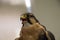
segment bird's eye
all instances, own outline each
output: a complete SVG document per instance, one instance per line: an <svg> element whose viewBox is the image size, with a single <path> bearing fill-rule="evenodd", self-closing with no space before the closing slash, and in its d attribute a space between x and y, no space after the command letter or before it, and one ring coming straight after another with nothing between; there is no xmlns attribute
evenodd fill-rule
<svg viewBox="0 0 60 40"><path fill-rule="evenodd" d="M34 17L32 15L29 17Z"/></svg>
<svg viewBox="0 0 60 40"><path fill-rule="evenodd" d="M32 15L30 15L30 17L35 17Z"/></svg>
<svg viewBox="0 0 60 40"><path fill-rule="evenodd" d="M34 17L33 14L30 14L30 17Z"/></svg>

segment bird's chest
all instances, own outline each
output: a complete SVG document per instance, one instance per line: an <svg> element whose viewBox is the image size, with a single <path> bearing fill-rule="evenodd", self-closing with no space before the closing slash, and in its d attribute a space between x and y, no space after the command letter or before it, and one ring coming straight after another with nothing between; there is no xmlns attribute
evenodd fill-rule
<svg viewBox="0 0 60 40"><path fill-rule="evenodd" d="M38 31L28 30L24 30L22 34L23 34L23 40L36 40L38 36L39 32Z"/></svg>
<svg viewBox="0 0 60 40"><path fill-rule="evenodd" d="M37 40L40 33L42 33L42 30L38 29L40 28L32 27L24 27L22 31L23 39L24 40Z"/></svg>

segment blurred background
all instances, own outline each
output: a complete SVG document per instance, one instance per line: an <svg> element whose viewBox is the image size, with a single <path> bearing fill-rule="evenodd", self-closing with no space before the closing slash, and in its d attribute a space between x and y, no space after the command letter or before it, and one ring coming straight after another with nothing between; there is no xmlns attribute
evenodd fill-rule
<svg viewBox="0 0 60 40"><path fill-rule="evenodd" d="M22 25L20 19L20 15L27 12L25 4L25 1L23 0L0 0L0 40L14 40L17 36L18 38ZM31 0L32 10L32 12L40 22L42 24L46 26L47 30L50 30L55 36L56 40L60 40L60 30L59 32L60 28L60 0Z"/></svg>

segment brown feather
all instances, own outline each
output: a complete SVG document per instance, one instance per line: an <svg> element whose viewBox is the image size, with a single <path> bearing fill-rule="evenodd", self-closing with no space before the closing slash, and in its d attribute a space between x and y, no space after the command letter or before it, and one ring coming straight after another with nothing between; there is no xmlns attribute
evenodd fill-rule
<svg viewBox="0 0 60 40"><path fill-rule="evenodd" d="M37 24L34 24L28 27L23 27L21 31L21 35L19 39L20 40L37 40L39 35L43 35L44 33L44 28L40 27L42 26L40 25L36 23ZM39 26L38 27L38 25L39 25Z"/></svg>

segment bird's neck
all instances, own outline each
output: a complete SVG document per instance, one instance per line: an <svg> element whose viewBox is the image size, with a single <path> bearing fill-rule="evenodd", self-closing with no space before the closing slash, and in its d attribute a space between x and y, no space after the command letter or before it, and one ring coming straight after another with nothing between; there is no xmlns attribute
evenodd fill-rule
<svg viewBox="0 0 60 40"><path fill-rule="evenodd" d="M27 27L31 25L32 24L29 24L26 20L23 24L23 27Z"/></svg>

